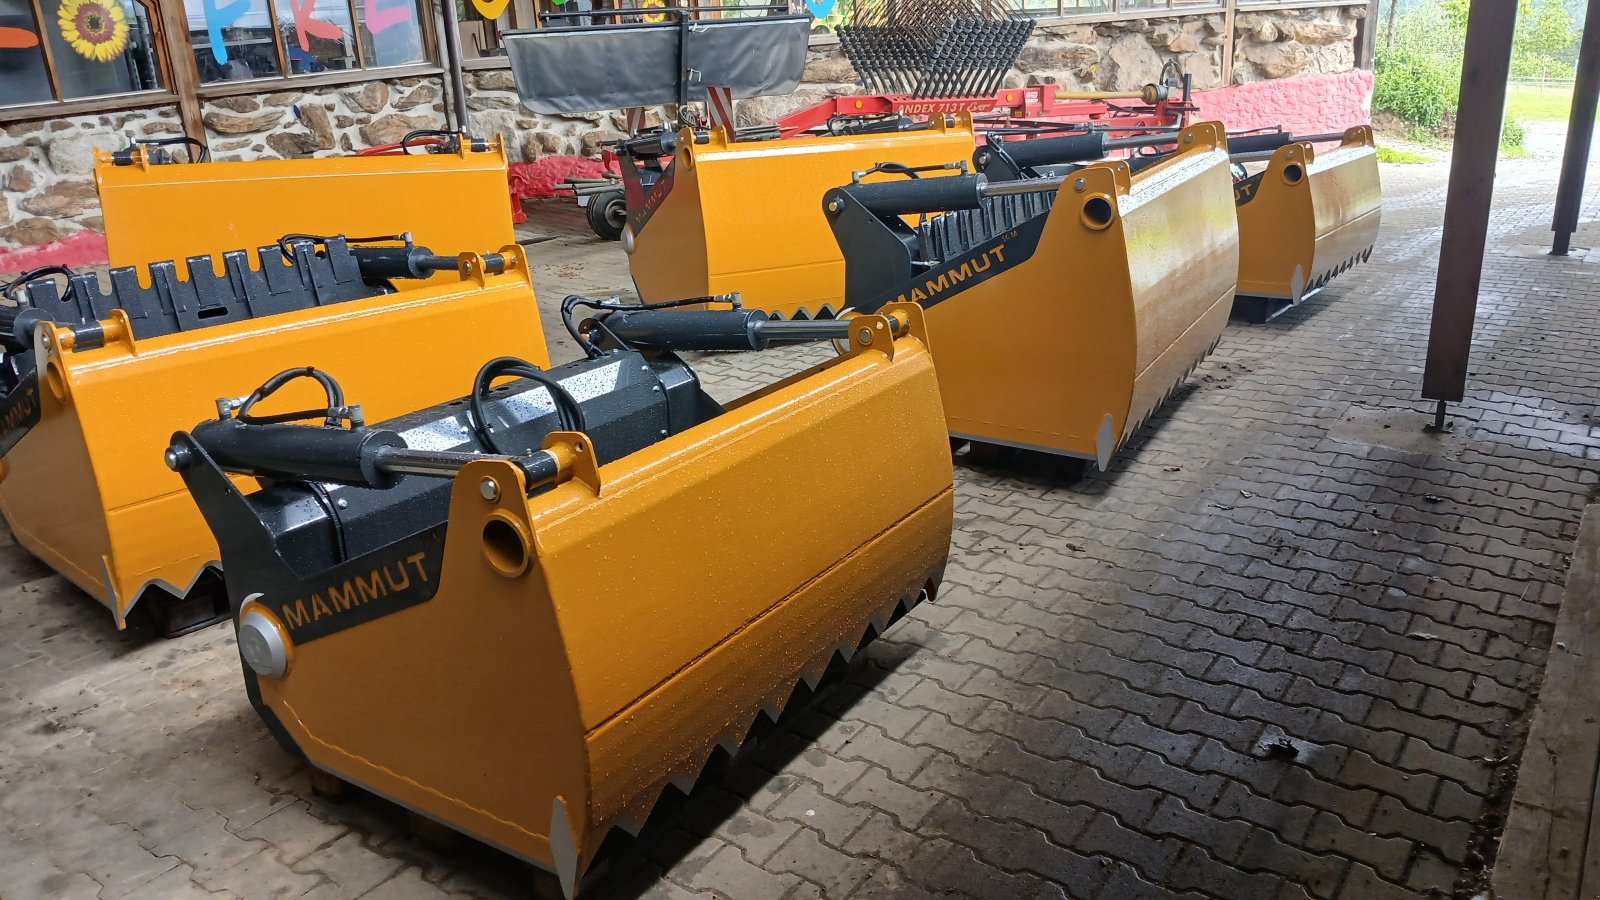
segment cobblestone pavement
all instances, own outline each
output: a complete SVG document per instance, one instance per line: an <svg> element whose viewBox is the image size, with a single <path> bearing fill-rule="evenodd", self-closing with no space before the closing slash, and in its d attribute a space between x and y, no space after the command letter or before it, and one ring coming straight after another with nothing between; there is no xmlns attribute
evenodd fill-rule
<svg viewBox="0 0 1600 900"><path fill-rule="evenodd" d="M1453 408L1453 434L1423 435L1428 407L1416 398L1444 193L1444 166L1385 167L1385 231L1374 257L1311 303L1266 326L1230 325L1218 349L1110 471L1073 482L1058 465L1030 458L989 466L958 456L956 541L943 595L895 627L858 665L769 730L754 751L716 772L617 854L596 897L861 898L1372 898L1470 894L1494 844L1542 669L1578 512L1596 488L1599 259L1548 260L1529 248L1546 241L1555 166L1535 158L1504 163L1469 400ZM397 809L367 797L335 805L311 794L307 769L275 746L246 703L227 626L166 642L113 630L104 612L12 546L0 560L0 896L30 898L399 898L528 896L528 869L475 843L447 853L420 844ZM568 289L601 290L621 282L618 249L571 236L532 246L547 309ZM701 366L713 391L727 397L794 367L793 355L708 357Z"/></svg>

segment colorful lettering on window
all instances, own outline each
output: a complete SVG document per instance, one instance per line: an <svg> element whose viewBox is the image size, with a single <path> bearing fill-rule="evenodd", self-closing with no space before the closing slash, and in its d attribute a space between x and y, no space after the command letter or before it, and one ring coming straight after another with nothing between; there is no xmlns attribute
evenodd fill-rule
<svg viewBox="0 0 1600 900"><path fill-rule="evenodd" d="M473 7L486 19L491 21L497 19L504 14L511 0L472 0Z"/></svg>
<svg viewBox="0 0 1600 900"><path fill-rule="evenodd" d="M293 13L296 34L301 51L310 52L310 38L315 37L336 41L344 39L344 31L336 24L316 19L312 17L316 0L289 0Z"/></svg>
<svg viewBox="0 0 1600 900"><path fill-rule="evenodd" d="M0 26L0 49L28 49L39 46L40 40L38 34L25 29L8 26Z"/></svg>
<svg viewBox="0 0 1600 900"><path fill-rule="evenodd" d="M378 34L394 26L413 20L415 5L411 0L398 0L388 8L380 7L380 0L364 0L364 5L367 29L374 34ZM504 9L510 0L499 0L500 8Z"/></svg>
<svg viewBox="0 0 1600 900"><path fill-rule="evenodd" d="M220 65L226 65L229 59L227 48L223 41L222 30L242 18L251 4L251 0L235 0L225 6L219 6L217 0L202 0L203 13L207 26L208 37L213 58Z"/></svg>

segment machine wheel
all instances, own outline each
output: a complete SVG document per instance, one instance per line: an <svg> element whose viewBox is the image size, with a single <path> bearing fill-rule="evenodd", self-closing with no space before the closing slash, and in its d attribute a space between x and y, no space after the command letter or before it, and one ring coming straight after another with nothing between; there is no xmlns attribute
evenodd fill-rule
<svg viewBox="0 0 1600 900"><path fill-rule="evenodd" d="M607 240L620 240L627 218L625 195L621 190L604 192L593 196L585 208L588 222L595 235Z"/></svg>

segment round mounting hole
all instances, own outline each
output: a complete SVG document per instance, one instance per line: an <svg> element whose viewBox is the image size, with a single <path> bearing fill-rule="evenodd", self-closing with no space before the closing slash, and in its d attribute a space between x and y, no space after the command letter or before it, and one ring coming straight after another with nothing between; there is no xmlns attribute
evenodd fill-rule
<svg viewBox="0 0 1600 900"><path fill-rule="evenodd" d="M1304 176L1304 171L1301 165L1297 163L1290 163L1283 168L1283 178L1285 182L1292 185L1300 183Z"/></svg>
<svg viewBox="0 0 1600 900"><path fill-rule="evenodd" d="M67 388L65 376L55 359L49 359L46 364L46 382L53 396L60 400L65 400L67 396Z"/></svg>
<svg viewBox="0 0 1600 900"><path fill-rule="evenodd" d="M484 522L482 534L483 550L486 559L496 571L507 577L516 577L528 569L530 553L528 541L520 526L508 518L501 516L492 516Z"/></svg>
<svg viewBox="0 0 1600 900"><path fill-rule="evenodd" d="M1103 195L1096 195L1087 199L1084 203L1082 213L1082 218L1085 225L1091 229L1100 230L1108 228L1114 217L1114 208L1109 198Z"/></svg>

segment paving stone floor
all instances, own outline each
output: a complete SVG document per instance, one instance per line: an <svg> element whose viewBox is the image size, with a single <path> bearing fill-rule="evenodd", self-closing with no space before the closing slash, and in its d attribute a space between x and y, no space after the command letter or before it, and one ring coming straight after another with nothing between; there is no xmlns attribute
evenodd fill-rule
<svg viewBox="0 0 1600 900"><path fill-rule="evenodd" d="M1073 482L1059 466L1033 458L988 465L958 456L955 546L943 594L894 628L859 665L792 712L747 757L720 769L619 852L593 896L609 898L1215 898L1219 900L1472 896L1491 857L1537 691L1579 511L1596 490L1600 258L1543 259L1555 165L1537 158L1504 162L1468 401L1452 408L1452 434L1422 434L1430 408L1417 397L1444 193L1445 166L1385 166L1385 231L1372 259L1309 304L1266 326L1237 325L1110 471ZM400 898L529 896L525 866L475 844L438 852L408 833L402 812L370 797L335 805L311 794L307 769L275 746L246 702L226 625L168 642L114 630L103 611L13 546L0 556L0 897L31 898ZM570 290L611 291L625 281L618 247L570 235L531 245L547 310ZM714 392L725 397L793 369L805 354L708 357L700 366ZM575 219L559 209L538 220L556 234Z"/></svg>

